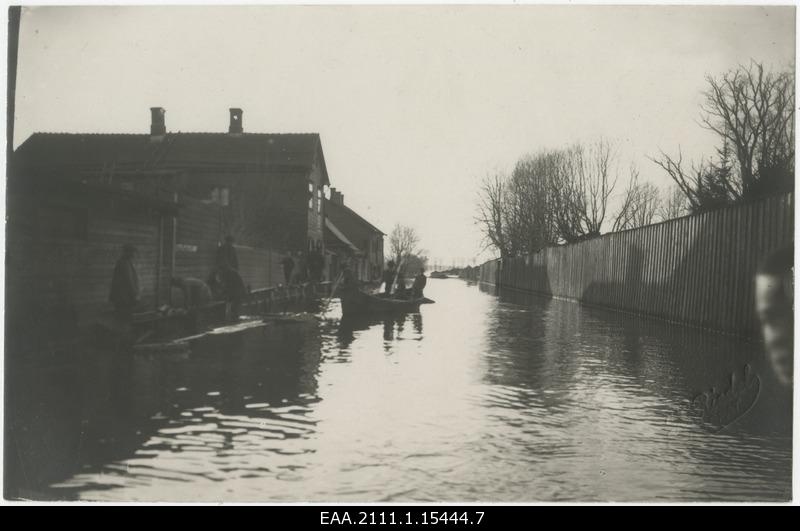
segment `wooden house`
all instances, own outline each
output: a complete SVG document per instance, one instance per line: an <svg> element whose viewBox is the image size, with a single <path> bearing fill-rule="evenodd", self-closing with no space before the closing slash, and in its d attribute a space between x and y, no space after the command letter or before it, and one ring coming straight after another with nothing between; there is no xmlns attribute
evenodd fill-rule
<svg viewBox="0 0 800 531"><path fill-rule="evenodd" d="M15 151L11 175L44 182L69 180L125 189L190 204L166 231L175 236L174 265L179 274L206 278L214 264L211 255L224 236L230 234L236 238L244 280L253 289L267 287L279 282L278 265L285 252L324 247L324 196L329 180L319 134L265 134L244 132L242 109L231 109L228 133L170 133L166 130L164 109L152 107L150 134L89 134L35 133Z"/></svg>
<svg viewBox="0 0 800 531"><path fill-rule="evenodd" d="M326 224L325 231L326 246L336 254L331 265L331 279L338 274L339 264L344 257L349 258L354 267L354 272L359 280L366 281L379 280L383 267L383 258L384 254L383 243L384 233L344 204L344 194L331 187L330 198L325 201Z"/></svg>

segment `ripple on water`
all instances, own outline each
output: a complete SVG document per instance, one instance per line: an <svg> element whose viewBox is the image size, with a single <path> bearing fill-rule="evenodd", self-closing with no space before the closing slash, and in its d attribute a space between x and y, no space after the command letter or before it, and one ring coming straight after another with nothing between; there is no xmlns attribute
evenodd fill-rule
<svg viewBox="0 0 800 531"><path fill-rule="evenodd" d="M97 412L84 436L107 457L80 463L72 474L50 482L49 491L57 496L112 500L363 501L570 501L785 500L791 493L791 422L780 394L773 393L766 378L758 409L715 434L693 415L689 401L699 391L723 384L732 371L753 360L752 348L726 337L541 298L512 305L453 280L431 281L426 293L438 303L423 307L421 316L379 320L343 330L338 327L334 302L326 320L308 327L243 329L235 335L216 335L199 340L196 351L185 360L143 360L127 390L133 398L124 410L81 409ZM54 393L52 389L32 384L37 393Z"/></svg>

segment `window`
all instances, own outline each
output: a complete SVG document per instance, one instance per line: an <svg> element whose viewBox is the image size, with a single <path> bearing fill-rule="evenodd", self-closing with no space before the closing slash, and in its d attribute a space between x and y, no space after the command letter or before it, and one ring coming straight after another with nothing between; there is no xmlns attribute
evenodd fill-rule
<svg viewBox="0 0 800 531"><path fill-rule="evenodd" d="M230 192L229 188L225 187L214 187L211 192L211 200L216 203L222 206L228 206L230 201Z"/></svg>
<svg viewBox="0 0 800 531"><path fill-rule="evenodd" d="M317 213L321 213L322 206L323 200L323 192L321 188L317 188Z"/></svg>
<svg viewBox="0 0 800 531"><path fill-rule="evenodd" d="M314 206L314 187L313 183L309 182L308 185L309 198L308 202L308 206L309 210L313 210Z"/></svg>

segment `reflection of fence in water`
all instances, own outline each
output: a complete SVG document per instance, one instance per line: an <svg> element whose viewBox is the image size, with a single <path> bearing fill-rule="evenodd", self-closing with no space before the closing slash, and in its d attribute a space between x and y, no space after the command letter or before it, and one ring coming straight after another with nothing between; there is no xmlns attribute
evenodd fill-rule
<svg viewBox="0 0 800 531"><path fill-rule="evenodd" d="M755 332L754 299L754 275L759 260L771 251L793 242L793 194L788 194L626 231L611 233L585 242L548 248L532 255L486 262L480 268L480 282L540 293L736 333L751 334Z"/></svg>

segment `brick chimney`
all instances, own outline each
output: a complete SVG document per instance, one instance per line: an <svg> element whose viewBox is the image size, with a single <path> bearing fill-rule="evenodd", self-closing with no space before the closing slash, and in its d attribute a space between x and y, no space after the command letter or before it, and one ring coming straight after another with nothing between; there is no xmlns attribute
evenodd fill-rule
<svg viewBox="0 0 800 531"><path fill-rule="evenodd" d="M330 187L330 202L340 205L344 206L343 196L342 192L337 191L335 187Z"/></svg>
<svg viewBox="0 0 800 531"><path fill-rule="evenodd" d="M151 115L151 132L150 130L151 140L155 141L162 140L166 134L165 117L165 110L160 107L150 107Z"/></svg>
<svg viewBox="0 0 800 531"><path fill-rule="evenodd" d="M230 108L230 117L229 134L236 135L242 134L243 132L242 117L243 119L243 110L238 108Z"/></svg>

